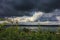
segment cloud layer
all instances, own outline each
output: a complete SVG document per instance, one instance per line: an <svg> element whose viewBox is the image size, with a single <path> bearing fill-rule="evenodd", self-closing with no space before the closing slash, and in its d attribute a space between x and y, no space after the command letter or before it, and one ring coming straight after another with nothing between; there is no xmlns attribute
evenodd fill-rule
<svg viewBox="0 0 60 40"><path fill-rule="evenodd" d="M33 12L38 11L47 12L51 12L55 9L60 9L60 0L0 0L0 16L21 16L28 15L26 16L32 15L29 13ZM34 13L32 13L32 14L33 14Z"/></svg>
<svg viewBox="0 0 60 40"><path fill-rule="evenodd" d="M60 8L60 0L18 0L21 2L17 2L19 1L17 0L15 1L14 2L14 8L17 10L24 11L28 11L33 10L33 9L38 11L39 9L39 11L48 12L58 8Z"/></svg>

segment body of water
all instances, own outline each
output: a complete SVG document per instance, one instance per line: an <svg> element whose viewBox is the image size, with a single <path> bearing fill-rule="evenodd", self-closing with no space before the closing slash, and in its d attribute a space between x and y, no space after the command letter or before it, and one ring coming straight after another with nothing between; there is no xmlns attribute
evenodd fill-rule
<svg viewBox="0 0 60 40"><path fill-rule="evenodd" d="M25 28L35 31L40 29L41 30L45 31L46 30L53 31L57 31L60 27L56 25L49 25L51 26L47 25L40 25L42 26L34 25L30 26L32 25L27 26L29 25L18 25L18 28L21 29ZM5 28L11 27L10 25L4 27L7 27ZM11 26L14 27L16 26L16 25Z"/></svg>

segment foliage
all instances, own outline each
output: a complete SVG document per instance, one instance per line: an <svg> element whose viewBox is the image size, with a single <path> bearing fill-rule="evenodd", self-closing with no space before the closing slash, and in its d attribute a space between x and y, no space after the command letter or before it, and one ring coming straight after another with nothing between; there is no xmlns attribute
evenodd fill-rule
<svg viewBox="0 0 60 40"><path fill-rule="evenodd" d="M60 34L56 34L56 32L44 31L40 31L34 32L36 31L29 31L31 30L24 28L23 30L22 28L22 32L18 27L19 26L12 26L7 28L3 27L5 25L1 26L3 25L0 25L0 40L60 40Z"/></svg>
<svg viewBox="0 0 60 40"><path fill-rule="evenodd" d="M4 18L0 18L0 21L4 21L5 19Z"/></svg>

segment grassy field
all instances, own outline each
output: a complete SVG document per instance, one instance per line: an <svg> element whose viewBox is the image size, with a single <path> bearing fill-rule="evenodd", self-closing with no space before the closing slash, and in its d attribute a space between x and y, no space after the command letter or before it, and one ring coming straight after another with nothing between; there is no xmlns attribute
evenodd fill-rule
<svg viewBox="0 0 60 40"><path fill-rule="evenodd" d="M18 26L12 27L14 26L12 26L8 28L4 28L4 24L0 24L0 40L60 40L60 36L59 32L60 34L60 29L57 30L57 32L52 32L48 30L46 31L41 31L39 27L39 29L36 33L36 31L32 31L28 29L24 28L22 29L18 29Z"/></svg>

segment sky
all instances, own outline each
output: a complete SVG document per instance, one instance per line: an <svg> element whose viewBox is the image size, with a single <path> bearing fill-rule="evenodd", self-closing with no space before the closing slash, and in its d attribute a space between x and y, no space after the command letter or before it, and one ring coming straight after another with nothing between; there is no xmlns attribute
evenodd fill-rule
<svg viewBox="0 0 60 40"><path fill-rule="evenodd" d="M34 14L35 12L39 12L50 13L54 11L56 9L60 9L60 0L0 0L0 16L26 16L24 15L29 16L35 15Z"/></svg>

